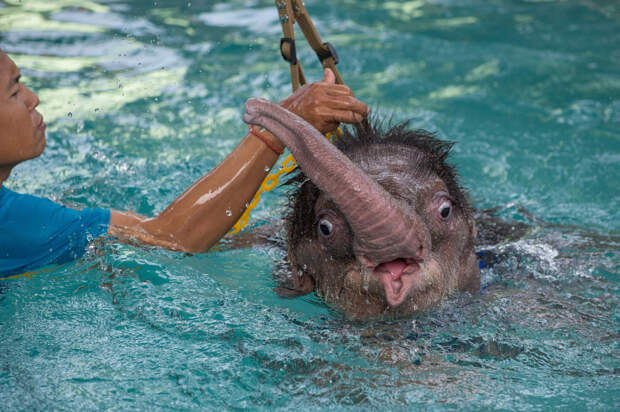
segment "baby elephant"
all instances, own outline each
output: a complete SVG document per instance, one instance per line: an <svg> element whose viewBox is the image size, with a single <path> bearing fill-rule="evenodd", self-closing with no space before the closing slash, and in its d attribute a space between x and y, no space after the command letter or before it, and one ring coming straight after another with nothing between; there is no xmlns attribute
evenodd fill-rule
<svg viewBox="0 0 620 412"><path fill-rule="evenodd" d="M245 122L263 127L280 137L292 153L303 171L295 179L298 187L291 197L291 211L287 219L287 251L292 273L285 286L296 294L304 294L316 290L327 302L353 319L392 315L411 314L429 307L454 290L479 291L480 276L474 248L476 229L471 208L452 167L446 161L451 145L434 138L429 132L408 130L403 124L385 132L371 125L358 126L353 132L346 131L335 146L301 118L265 100L251 99L246 104Z"/></svg>

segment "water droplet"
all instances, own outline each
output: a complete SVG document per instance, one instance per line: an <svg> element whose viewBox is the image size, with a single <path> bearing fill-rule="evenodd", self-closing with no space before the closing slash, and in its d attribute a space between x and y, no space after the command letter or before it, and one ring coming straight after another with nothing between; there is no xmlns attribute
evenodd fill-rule
<svg viewBox="0 0 620 412"><path fill-rule="evenodd" d="M371 276L370 269L364 265L361 270L362 274L362 285L363 289L367 291L369 287L370 279Z"/></svg>
<svg viewBox="0 0 620 412"><path fill-rule="evenodd" d="M225 212L227 216L230 216L228 217L232 216L232 211L230 210L226 210L226 212Z"/></svg>
<svg viewBox="0 0 620 412"><path fill-rule="evenodd" d="M265 166L264 169L265 172L268 172L270 170L269 166Z"/></svg>
<svg viewBox="0 0 620 412"><path fill-rule="evenodd" d="M73 115L72 112L68 112L67 115L67 117L72 118Z"/></svg>

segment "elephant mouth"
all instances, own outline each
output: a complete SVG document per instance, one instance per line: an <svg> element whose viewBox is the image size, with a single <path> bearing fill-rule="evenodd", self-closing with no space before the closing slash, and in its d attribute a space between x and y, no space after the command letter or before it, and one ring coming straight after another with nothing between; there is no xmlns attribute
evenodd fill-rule
<svg viewBox="0 0 620 412"><path fill-rule="evenodd" d="M395 307L403 303L406 298L411 295L412 289L416 289L422 286L424 282L420 265L416 260L399 258L391 261L382 263L375 268L373 272L375 277L379 280L383 287L386 299L390 306Z"/></svg>

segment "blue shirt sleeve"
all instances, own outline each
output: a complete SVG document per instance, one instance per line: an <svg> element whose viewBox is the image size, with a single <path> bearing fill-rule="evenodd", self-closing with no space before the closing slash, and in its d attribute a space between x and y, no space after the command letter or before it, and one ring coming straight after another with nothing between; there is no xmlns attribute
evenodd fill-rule
<svg viewBox="0 0 620 412"><path fill-rule="evenodd" d="M61 264L78 258L84 254L89 241L107 232L110 218L110 211L102 209L84 209L80 211L62 206L47 199L17 193L0 186L0 275L8 275L21 273L53 264Z"/></svg>

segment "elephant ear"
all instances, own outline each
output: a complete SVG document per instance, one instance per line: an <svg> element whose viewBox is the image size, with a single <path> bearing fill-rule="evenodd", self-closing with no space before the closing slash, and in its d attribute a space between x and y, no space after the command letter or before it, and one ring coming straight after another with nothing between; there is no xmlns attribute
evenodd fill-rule
<svg viewBox="0 0 620 412"><path fill-rule="evenodd" d="M315 285L314 277L309 273L300 271L293 257L290 262L283 262L276 270L274 276L277 286L273 289L278 296L286 298L294 298L300 296L305 295L314 291Z"/></svg>
<svg viewBox="0 0 620 412"><path fill-rule="evenodd" d="M225 236L217 245L214 249L220 251L227 251L232 250L276 247L285 250L286 246L285 235L283 231L283 225L281 221L275 221L244 230L234 235Z"/></svg>

